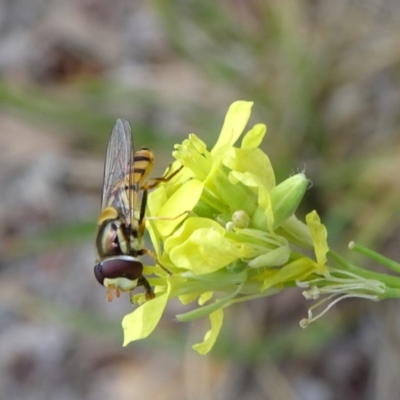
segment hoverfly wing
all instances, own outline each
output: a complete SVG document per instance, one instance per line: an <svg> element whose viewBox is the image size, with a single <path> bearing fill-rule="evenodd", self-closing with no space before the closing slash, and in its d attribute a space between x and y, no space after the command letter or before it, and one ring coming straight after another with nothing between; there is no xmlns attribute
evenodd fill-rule
<svg viewBox="0 0 400 400"><path fill-rule="evenodd" d="M125 120L118 119L113 128L108 145L105 163L103 187L101 207L103 209L109 206L113 206L122 213L126 223L129 224L132 218L132 199L130 178L134 165L134 154L131 131L129 123Z"/></svg>

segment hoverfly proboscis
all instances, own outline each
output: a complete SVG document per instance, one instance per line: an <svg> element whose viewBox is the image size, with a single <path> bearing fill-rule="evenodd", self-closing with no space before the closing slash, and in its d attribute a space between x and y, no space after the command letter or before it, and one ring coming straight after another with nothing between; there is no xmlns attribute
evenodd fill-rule
<svg viewBox="0 0 400 400"><path fill-rule="evenodd" d="M167 182L181 170L179 168L164 178L151 178L151 185L147 178L153 166L154 158L150 149L144 147L134 152L130 124L125 120L118 119L114 126L110 137L106 154L100 216L98 220L98 227L96 241L97 258L94 273L98 282L107 288L107 300L111 301L113 297L113 291L118 298L121 291L131 291L138 286L144 286L146 300L150 300L156 296L148 281L143 275L143 265L138 257L147 254L153 257L158 265L170 274L168 270L159 263L154 253L144 247L143 238L145 231L145 215L148 190L155 187L161 182ZM141 202L138 209L139 190L142 190Z"/></svg>

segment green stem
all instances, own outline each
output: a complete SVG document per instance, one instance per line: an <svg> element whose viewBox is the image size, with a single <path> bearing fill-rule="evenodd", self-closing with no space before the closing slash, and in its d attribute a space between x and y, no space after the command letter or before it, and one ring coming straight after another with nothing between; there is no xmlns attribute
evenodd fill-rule
<svg viewBox="0 0 400 400"><path fill-rule="evenodd" d="M400 289L397 288L387 287L385 288L385 292L379 296L380 298L380 299L399 298L400 298Z"/></svg>
<svg viewBox="0 0 400 400"><path fill-rule="evenodd" d="M400 264L370 249L356 243L352 241L352 242L349 243L349 248L359 253L364 255L369 258L389 268L396 272L400 273Z"/></svg>
<svg viewBox="0 0 400 400"><path fill-rule="evenodd" d="M242 283L233 293L208 305L204 306L198 308L183 314L176 315L176 319L180 322L186 322L206 316L210 314L220 308L224 307L226 303L227 303L234 298L239 294L242 288L244 283Z"/></svg>
<svg viewBox="0 0 400 400"><path fill-rule="evenodd" d="M381 282L390 287L395 288L400 288L400 278L386 274L370 271L359 267L351 263L334 251L330 249L329 255L338 263L347 270L367 279L373 279Z"/></svg>
<svg viewBox="0 0 400 400"><path fill-rule="evenodd" d="M240 296L242 297L237 297L232 300L227 304L224 307L224 308L233 304L251 300L263 297L268 297L275 294L280 292L280 290L273 288L272 290L272 288L265 292L250 295Z"/></svg>

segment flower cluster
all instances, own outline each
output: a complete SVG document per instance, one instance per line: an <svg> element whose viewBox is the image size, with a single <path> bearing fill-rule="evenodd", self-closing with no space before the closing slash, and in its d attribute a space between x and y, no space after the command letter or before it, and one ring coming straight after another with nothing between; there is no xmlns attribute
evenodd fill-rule
<svg viewBox="0 0 400 400"><path fill-rule="evenodd" d="M201 354L206 354L216 342L223 320L223 309L235 303L269 295L288 287L305 287L305 298L329 300L333 303L350 296L378 299L385 290L385 284L375 279L366 278L336 257L342 268L333 268L327 264L327 232L316 211L309 212L304 223L296 218L295 212L308 186L308 180L303 173L298 173L277 184L269 158L259 147L266 132L266 125L256 124L242 136L240 145L235 145L245 128L251 113L252 102L238 101L230 106L219 138L211 150L194 134L175 148L173 155L176 160L169 171L182 168L171 181L161 185L149 195L147 227L159 262L173 273L169 276L157 267L145 267L145 273L157 274L148 280L155 288L156 298L146 302L143 294L136 294L132 300L141 305L123 319L124 344L146 337L154 330L169 300L176 297L184 304L197 302L197 306L186 313L177 315L177 321L188 321L208 316L212 327L205 335L204 341L192 347ZM315 319L310 308L309 317L301 322L302 327Z"/></svg>

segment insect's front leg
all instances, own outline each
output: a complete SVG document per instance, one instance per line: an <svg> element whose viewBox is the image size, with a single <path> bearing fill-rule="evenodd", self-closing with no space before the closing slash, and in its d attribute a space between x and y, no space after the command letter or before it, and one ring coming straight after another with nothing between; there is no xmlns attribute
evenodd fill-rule
<svg viewBox="0 0 400 400"><path fill-rule="evenodd" d="M145 213L147 205L148 187L148 183L146 182L143 187L143 191L141 204L139 217L138 224L138 229L139 237L143 237L145 230ZM154 259L157 265L158 265L165 271L170 275L172 275L172 273L165 267L160 263L158 259L156 254L150 250L146 249L142 249L138 251L138 255L140 256L144 255L148 255Z"/></svg>
<svg viewBox="0 0 400 400"><path fill-rule="evenodd" d="M142 196L140 210L138 224L139 228L138 229L140 237L144 237L143 236L145 232L145 222L146 224L145 218L145 214L147 205L148 193L148 182L146 182L143 187L143 191Z"/></svg>
<svg viewBox="0 0 400 400"><path fill-rule="evenodd" d="M143 286L145 290L145 296L146 300L150 300L155 298L156 297L154 292L147 279L142 275L138 280L138 286Z"/></svg>
<svg viewBox="0 0 400 400"><path fill-rule="evenodd" d="M183 166L180 166L178 169L168 175L163 177L153 178L149 178L150 181L152 181L154 182L150 184L149 185L147 181L141 188L142 190L147 184L147 189L152 189L156 187L161 183L164 183L169 181L180 172L183 168Z"/></svg>
<svg viewBox="0 0 400 400"><path fill-rule="evenodd" d="M142 197L138 222L138 227L139 225L138 232L140 237L144 236L145 230L145 226L146 220L145 215L147 204L148 194L148 190L151 186L146 181L142 188L143 192ZM173 217L150 217L146 219L159 220L172 221L177 219L185 215L188 216L192 214L192 212L190 211L184 211L184 212L180 214Z"/></svg>

